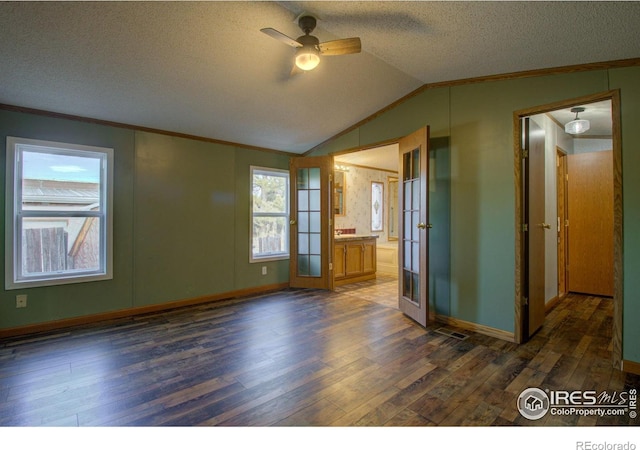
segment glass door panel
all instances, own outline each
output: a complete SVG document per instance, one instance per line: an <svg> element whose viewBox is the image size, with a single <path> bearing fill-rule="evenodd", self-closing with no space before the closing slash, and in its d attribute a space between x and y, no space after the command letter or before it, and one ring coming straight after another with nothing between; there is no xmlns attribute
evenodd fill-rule
<svg viewBox="0 0 640 450"><path fill-rule="evenodd" d="M400 146L401 188L399 189L401 210L400 219L403 222L399 228L401 232L399 238L403 244L399 246L400 271L399 282L399 309L422 325L426 326L429 308L428 293L428 198L427 194L428 178L428 128L424 128L400 140Z"/></svg>
<svg viewBox="0 0 640 450"><path fill-rule="evenodd" d="M295 287L324 288L333 289L333 277L331 263L333 256L331 249L333 245L333 233L331 229L332 198L330 194L333 157L307 157L305 158L293 158L291 162L292 191L291 198L296 201L292 206L291 237L290 286Z"/></svg>
<svg viewBox="0 0 640 450"><path fill-rule="evenodd" d="M421 150L419 147L404 154L405 163L403 165L407 170L403 175L403 180L405 195L403 203L403 211L406 218L405 231L403 238L405 251L403 253L403 273L402 294L404 298L413 303L419 308L421 300L419 293L419 285L420 267L419 263L420 251L420 186L419 155ZM418 167L416 170L416 163Z"/></svg>
<svg viewBox="0 0 640 450"><path fill-rule="evenodd" d="M320 167L302 168L297 170L297 180L296 187L297 191L298 231L298 249L297 254L298 258L297 275L301 277L320 277L322 273L320 261L321 251L321 245L311 245L311 242L319 243L321 230L320 219L321 198Z"/></svg>

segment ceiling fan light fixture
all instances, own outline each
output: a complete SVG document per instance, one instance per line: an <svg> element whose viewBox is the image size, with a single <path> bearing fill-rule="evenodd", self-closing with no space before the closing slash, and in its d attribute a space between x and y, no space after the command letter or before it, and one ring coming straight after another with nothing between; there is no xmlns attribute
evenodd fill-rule
<svg viewBox="0 0 640 450"><path fill-rule="evenodd" d="M319 51L313 47L306 46L297 50L295 58L295 62L296 66L302 70L307 71L313 70L320 63Z"/></svg>
<svg viewBox="0 0 640 450"><path fill-rule="evenodd" d="M586 132L590 127L590 122L587 120L578 118L578 114L584 111L586 108L579 107L571 108L571 112L575 113L576 115L575 119L565 124L565 132L569 134L580 134Z"/></svg>
<svg viewBox="0 0 640 450"><path fill-rule="evenodd" d="M361 49L361 45L360 38L356 37L328 41L321 43L317 37L310 34L315 29L317 21L315 17L303 12L297 19L299 27L305 33L296 39L290 37L272 28L262 28L260 31L279 41L297 49L295 56L295 64L291 72L292 75L301 71L309 71L315 69L320 62L320 55L325 56L333 56L360 53Z"/></svg>

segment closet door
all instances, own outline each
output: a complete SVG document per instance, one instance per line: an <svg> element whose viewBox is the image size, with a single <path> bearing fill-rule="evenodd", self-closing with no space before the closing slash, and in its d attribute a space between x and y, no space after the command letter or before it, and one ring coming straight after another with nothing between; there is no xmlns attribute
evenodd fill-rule
<svg viewBox="0 0 640 450"><path fill-rule="evenodd" d="M526 307L526 336L531 337L543 325L546 313L545 308L545 244L548 234L552 233L550 224L545 222L545 137L543 129L529 118L523 118L524 140L523 149L527 155L523 160L523 176L525 198L523 203L524 209L524 223L528 224L528 230L525 234L525 292L529 303Z"/></svg>

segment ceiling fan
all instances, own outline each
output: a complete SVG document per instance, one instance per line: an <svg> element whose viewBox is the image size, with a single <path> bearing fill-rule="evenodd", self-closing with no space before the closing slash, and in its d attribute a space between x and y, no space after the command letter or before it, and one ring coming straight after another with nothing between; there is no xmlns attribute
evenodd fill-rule
<svg viewBox="0 0 640 450"><path fill-rule="evenodd" d="M296 73L296 68L306 71L314 69L320 63L320 56L331 56L358 53L361 51L361 45L360 38L356 37L329 41L320 43L318 38L310 34L315 28L317 23L316 18L310 15L302 15L298 20L298 25L305 34L295 39L294 39L272 28L264 28L260 30L264 33L286 44L296 48L295 65L292 73Z"/></svg>

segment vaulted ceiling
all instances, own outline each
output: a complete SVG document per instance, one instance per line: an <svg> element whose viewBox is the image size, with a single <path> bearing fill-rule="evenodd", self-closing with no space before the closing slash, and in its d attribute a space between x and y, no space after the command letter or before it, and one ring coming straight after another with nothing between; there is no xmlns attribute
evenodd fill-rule
<svg viewBox="0 0 640 450"><path fill-rule="evenodd" d="M4 2L0 3L0 103L190 135L301 154L425 84L530 70L640 57L640 2L457 2L403 1L235 2ZM324 57L316 70L290 77L294 50L259 31L268 26L294 38L302 34L295 20L304 11L319 18L313 34L322 41L360 36L363 50L359 54Z"/></svg>

